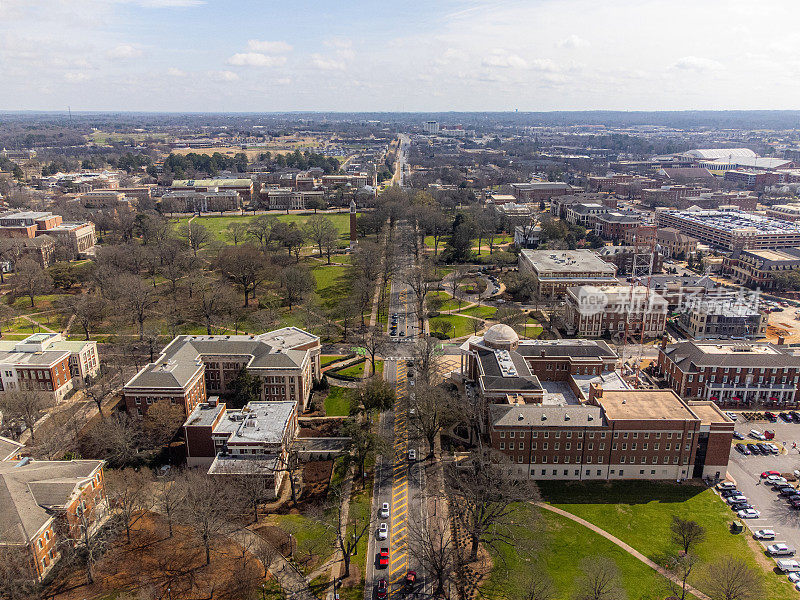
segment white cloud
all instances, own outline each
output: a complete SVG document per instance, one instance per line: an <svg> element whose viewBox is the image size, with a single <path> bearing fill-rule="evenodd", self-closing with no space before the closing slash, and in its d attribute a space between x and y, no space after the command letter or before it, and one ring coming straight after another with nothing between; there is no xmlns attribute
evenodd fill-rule
<svg viewBox="0 0 800 600"><path fill-rule="evenodd" d="M684 56L676 61L672 66L674 69L698 72L706 72L722 70L724 68L722 64L715 60L702 57L692 56Z"/></svg>
<svg viewBox="0 0 800 600"><path fill-rule="evenodd" d="M342 49L347 49L352 48L352 40L345 38L330 38L323 43L328 46L333 48Z"/></svg>
<svg viewBox="0 0 800 600"><path fill-rule="evenodd" d="M292 83L292 79L287 77L283 78L280 78L273 80L273 83L277 85L289 85Z"/></svg>
<svg viewBox="0 0 800 600"><path fill-rule="evenodd" d="M590 46L590 43L586 40L575 34L573 34L563 39L556 44L558 47L565 48L573 49L582 48Z"/></svg>
<svg viewBox="0 0 800 600"><path fill-rule="evenodd" d="M489 55L484 57L482 61L483 66L506 68L527 68L528 64L523 58L516 54L510 53L503 49L493 49Z"/></svg>
<svg viewBox="0 0 800 600"><path fill-rule="evenodd" d="M250 51L268 54L280 54L290 52L293 48L291 45L283 41L265 41L252 39L248 41L247 47Z"/></svg>
<svg viewBox="0 0 800 600"><path fill-rule="evenodd" d="M555 62L550 59L535 59L530 62L531 66L534 70L551 73L556 73L562 70Z"/></svg>
<svg viewBox="0 0 800 600"><path fill-rule="evenodd" d="M333 58L323 56L319 54L312 54L311 57L313 65L318 69L331 71L336 70L345 70L345 66L344 62Z"/></svg>
<svg viewBox="0 0 800 600"><path fill-rule="evenodd" d="M81 82L90 79L90 77L88 74L80 72L68 72L64 74L64 79L70 82Z"/></svg>
<svg viewBox="0 0 800 600"><path fill-rule="evenodd" d="M167 75L174 77L182 78L187 76L186 72L180 69L172 67L170 67L167 71Z"/></svg>
<svg viewBox="0 0 800 600"><path fill-rule="evenodd" d="M227 82L239 80L239 76L235 73L226 69L221 71L211 71L207 74L209 78L215 81L220 81Z"/></svg>
<svg viewBox="0 0 800 600"><path fill-rule="evenodd" d="M127 44L120 44L107 52L107 56L112 59L120 59L125 60L139 57L143 55L142 50L134 46Z"/></svg>
<svg viewBox="0 0 800 600"><path fill-rule="evenodd" d="M238 66L269 67L281 66L286 63L286 58L278 56L269 56L263 53L251 52L246 53L239 53L235 54L228 59L227 63L231 65Z"/></svg>

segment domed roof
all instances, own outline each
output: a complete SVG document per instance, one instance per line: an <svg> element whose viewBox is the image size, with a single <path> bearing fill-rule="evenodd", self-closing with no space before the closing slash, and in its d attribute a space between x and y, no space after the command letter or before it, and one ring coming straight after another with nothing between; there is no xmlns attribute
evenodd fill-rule
<svg viewBox="0 0 800 600"><path fill-rule="evenodd" d="M484 335L484 341L490 345L511 345L519 343L519 337L513 328L505 324L496 324L489 328Z"/></svg>

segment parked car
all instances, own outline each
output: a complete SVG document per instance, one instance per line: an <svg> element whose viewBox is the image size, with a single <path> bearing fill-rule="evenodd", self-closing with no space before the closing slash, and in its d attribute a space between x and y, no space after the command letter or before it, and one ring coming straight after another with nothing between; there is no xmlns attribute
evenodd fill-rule
<svg viewBox="0 0 800 600"><path fill-rule="evenodd" d="M788 482L785 478L782 477L777 478L772 480L768 480L766 483L773 487L782 487L790 484Z"/></svg>
<svg viewBox="0 0 800 600"><path fill-rule="evenodd" d="M792 419L793 423L800 423L800 414L796 411L789 411L789 413L788 413Z"/></svg>
<svg viewBox="0 0 800 600"><path fill-rule="evenodd" d="M379 579L376 590L376 597L380 600L386 599L388 596L388 584L386 579Z"/></svg>
<svg viewBox="0 0 800 600"><path fill-rule="evenodd" d="M755 444L748 444L748 448L753 455L760 455L763 453L762 452L759 447Z"/></svg>
<svg viewBox="0 0 800 600"><path fill-rule="evenodd" d="M377 561L377 568L382 569L386 569L389 564L389 552L388 548L382 548L378 554Z"/></svg>
<svg viewBox="0 0 800 600"><path fill-rule="evenodd" d="M766 471L762 473L760 477L763 479L767 479L771 476L778 477L780 477L781 473L777 471Z"/></svg>
<svg viewBox="0 0 800 600"><path fill-rule="evenodd" d="M764 435L764 439L767 440L771 440L775 438L775 432L772 430L765 430Z"/></svg>
<svg viewBox="0 0 800 600"><path fill-rule="evenodd" d="M726 491L735 490L737 485L732 482L728 481L724 481L717 484L716 488L721 491Z"/></svg>
<svg viewBox="0 0 800 600"><path fill-rule="evenodd" d="M792 556L795 554L795 550L784 543L775 543L767 546L767 551L770 555L775 556Z"/></svg>
<svg viewBox="0 0 800 600"><path fill-rule="evenodd" d="M754 538L761 540L774 540L776 535L774 530L768 529L761 529L754 532Z"/></svg>
<svg viewBox="0 0 800 600"><path fill-rule="evenodd" d="M776 561L777 566L781 571L786 573L791 572L800 572L800 564L797 560L791 559L780 559Z"/></svg>
<svg viewBox="0 0 800 600"><path fill-rule="evenodd" d="M746 519L755 519L760 517L760 512L752 508L748 508L750 509L746 509L738 511L737 514L739 518Z"/></svg>
<svg viewBox="0 0 800 600"><path fill-rule="evenodd" d="M770 422L777 422L778 417L775 413L769 412L765 412L765 418Z"/></svg>
<svg viewBox="0 0 800 600"><path fill-rule="evenodd" d="M752 453L747 444L737 444L735 447L737 451L744 455L751 455Z"/></svg>
<svg viewBox="0 0 800 600"><path fill-rule="evenodd" d="M742 495L742 494L743 493L736 489L729 489L721 492L721 497L725 499L735 496Z"/></svg>
<svg viewBox="0 0 800 600"><path fill-rule="evenodd" d="M800 501L800 493L796 493L785 497L785 498L789 504L796 501Z"/></svg>
<svg viewBox="0 0 800 600"><path fill-rule="evenodd" d="M740 492L739 494L731 496L727 498L726 497L726 502L730 505L734 504L738 502L746 502L747 498L743 495Z"/></svg>
<svg viewBox="0 0 800 600"><path fill-rule="evenodd" d="M725 412L725 415L729 417L732 421L737 421L738 416L736 413L730 412Z"/></svg>
<svg viewBox="0 0 800 600"><path fill-rule="evenodd" d="M779 497L788 498L793 496L798 495L798 491L796 489L789 487L788 489L784 488L781 489L784 490L779 492Z"/></svg>
<svg viewBox="0 0 800 600"><path fill-rule="evenodd" d="M768 446L772 454L776 455L780 453L780 449L776 444L772 443L767 443L766 446Z"/></svg>
<svg viewBox="0 0 800 600"><path fill-rule="evenodd" d="M787 484L785 485L779 486L775 486L772 490L780 493L785 492L789 493L795 489L793 486Z"/></svg>
<svg viewBox="0 0 800 600"><path fill-rule="evenodd" d="M733 434L733 438L739 440L744 440L745 438L740 432L736 431L734 431Z"/></svg>
<svg viewBox="0 0 800 600"><path fill-rule="evenodd" d="M797 584L800 583L800 573L795 573L793 572L788 574L788 577L791 583Z"/></svg>
<svg viewBox="0 0 800 600"><path fill-rule="evenodd" d="M785 412L781 412L780 414L779 412L779 418L785 422L789 423L792 422L792 418L789 414Z"/></svg>
<svg viewBox="0 0 800 600"><path fill-rule="evenodd" d="M764 455L769 455L772 453L770 447L765 443L761 442L756 444Z"/></svg>
<svg viewBox="0 0 800 600"><path fill-rule="evenodd" d="M738 502L730 505L731 510L738 513L740 511L754 508L750 503L742 501L744 502Z"/></svg>
<svg viewBox="0 0 800 600"><path fill-rule="evenodd" d="M800 500L793 500L789 502L790 509L791 508L796 510L800 509Z"/></svg>
<svg viewBox="0 0 800 600"><path fill-rule="evenodd" d="M417 580L417 575L416 571L409 570L406 575L404 579L404 585L407 587L413 587Z"/></svg>
<svg viewBox="0 0 800 600"><path fill-rule="evenodd" d="M764 434L758 430L752 429L748 434L748 436L754 439L759 440L765 440Z"/></svg>
<svg viewBox="0 0 800 600"><path fill-rule="evenodd" d="M380 524L378 531L378 538L379 540L383 540L387 539L388 535L388 524L384 522Z"/></svg>
<svg viewBox="0 0 800 600"><path fill-rule="evenodd" d="M411 448L408 452L408 458L409 462L413 462L416 461L416 450Z"/></svg>
<svg viewBox="0 0 800 600"><path fill-rule="evenodd" d="M389 518L390 511L388 502L384 502L381 507L379 515L380 517L385 519Z"/></svg>

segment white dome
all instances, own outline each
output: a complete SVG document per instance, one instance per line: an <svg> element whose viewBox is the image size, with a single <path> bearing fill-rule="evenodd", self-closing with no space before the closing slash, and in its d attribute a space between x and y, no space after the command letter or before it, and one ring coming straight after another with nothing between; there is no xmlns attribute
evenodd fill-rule
<svg viewBox="0 0 800 600"><path fill-rule="evenodd" d="M491 347L500 348L515 348L519 342L519 337L513 328L505 324L496 324L489 328L483 336L484 342Z"/></svg>

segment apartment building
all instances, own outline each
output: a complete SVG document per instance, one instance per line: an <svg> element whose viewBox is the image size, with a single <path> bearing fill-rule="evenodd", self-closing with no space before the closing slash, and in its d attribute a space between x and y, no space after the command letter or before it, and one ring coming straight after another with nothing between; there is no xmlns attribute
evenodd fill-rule
<svg viewBox="0 0 800 600"><path fill-rule="evenodd" d="M488 435L491 447L507 457L508 475L539 480L680 480L698 477L717 479L725 477L734 424L711 403L685 403L673 390L607 390L597 383L591 385L588 402L568 406L490 405Z"/></svg>
<svg viewBox="0 0 800 600"><path fill-rule="evenodd" d="M60 402L71 391L89 376L97 376L100 366L96 341L67 341L59 333L36 333L20 341L8 340L0 340L0 393L12 390L23 389L39 391L50 396L54 403Z"/></svg>
<svg viewBox="0 0 800 600"><path fill-rule="evenodd" d="M293 326L258 335L180 335L166 346L156 361L145 366L124 386L123 392L128 412L140 416L146 414L147 409L155 403L163 401L182 406L187 416L201 403L205 401L207 393L223 395L230 393L230 385L242 369L259 378L261 386L260 395L263 401L297 401L301 411L305 410L313 384L321 375L319 357L321 348L320 338Z"/></svg>
<svg viewBox="0 0 800 600"><path fill-rule="evenodd" d="M738 342L724 340L711 342L688 341L669 345L663 343L660 349L656 367L657 372L674 391L684 398L705 400L728 406L754 406L797 407L800 396L800 358L782 347L764 342Z"/></svg>
<svg viewBox="0 0 800 600"><path fill-rule="evenodd" d="M44 578L58 561L65 545L75 545L86 528L91 537L108 517L109 511L104 485L103 460L39 461L24 458L0 462L0 506L0 529L3 533L0 543L7 550L18 550L30 557L31 578L38 581Z"/></svg>
<svg viewBox="0 0 800 600"><path fill-rule="evenodd" d="M613 211L608 211L605 213L596 215L593 220L592 226L596 234L603 239L617 243L624 239L627 232L639 229L642 224L642 220L641 216Z"/></svg>
<svg viewBox="0 0 800 600"><path fill-rule="evenodd" d="M40 236L46 235L56 243L61 245L79 255L87 255L92 253L96 242L95 227L93 222L73 223L65 223L60 215L47 212L17 211L0 215L0 238L17 240L34 239ZM41 249L49 246L49 242L45 242L40 245L27 243L22 245L32 254L41 254L41 259L46 261L48 252Z"/></svg>
<svg viewBox="0 0 800 600"><path fill-rule="evenodd" d="M754 289L771 290L776 288L778 284L775 276L782 273L800 270L800 248L785 248L770 250L736 250L729 256L723 258L722 271L727 274L734 280L743 285Z"/></svg>
<svg viewBox="0 0 800 600"><path fill-rule="evenodd" d="M598 204L612 209L616 207L616 198L606 194L594 193L578 193L552 197L550 200L550 212L552 216L557 218L566 219L566 211L570 206L578 204Z"/></svg>
<svg viewBox="0 0 800 600"><path fill-rule="evenodd" d="M590 229L594 227L595 218L599 215L609 212L608 208L600 204L592 203L574 203L565 206L565 220L570 224L584 227Z"/></svg>
<svg viewBox="0 0 800 600"><path fill-rule="evenodd" d="M289 447L299 431L297 417L298 403L293 401L251 402L241 409L229 409L214 396L193 409L183 426L186 443L187 467L202 466L210 475L243 476L259 476L267 479L267 485L276 498L287 473L282 467L286 464Z"/></svg>
<svg viewBox="0 0 800 600"><path fill-rule="evenodd" d="M755 214L745 213L738 210L714 210L674 211L661 209L656 211L656 223L658 227L672 227L709 245L731 251L735 249L773 249L800 246L800 225L782 220Z"/></svg>
<svg viewBox="0 0 800 600"><path fill-rule="evenodd" d="M756 304L744 301L734 297L726 298L716 298L706 297L693 299L684 303L683 311L679 317L677 323L678 327L684 331L688 337L698 340L711 339L751 339L766 337L767 320Z"/></svg>
<svg viewBox="0 0 800 600"><path fill-rule="evenodd" d="M679 257L687 257L697 251L698 239L684 234L678 229L670 227L661 227L651 229L644 231L639 231L635 228L627 230L624 237L626 244L633 244L637 238L640 242L650 242L654 239L664 257L668 258Z"/></svg>
<svg viewBox="0 0 800 600"><path fill-rule="evenodd" d="M651 339L662 336L665 330L668 310L668 303L664 298L642 286L583 286L571 287L567 290L564 322L568 333L583 338L596 338L607 334L621 336L627 331L629 335Z"/></svg>
<svg viewBox="0 0 800 600"><path fill-rule="evenodd" d="M532 276L536 294L540 298L555 298L565 293L568 287L583 285L608 285L617 283L615 266L605 261L595 252L588 250L533 250L523 249L519 255L518 261L520 273Z"/></svg>

